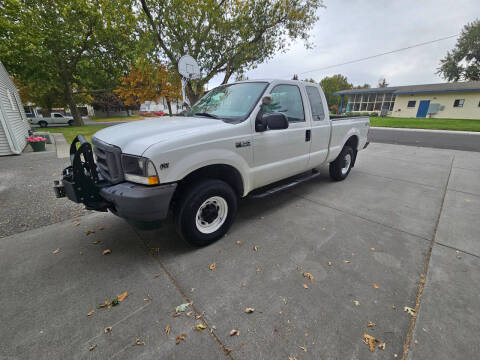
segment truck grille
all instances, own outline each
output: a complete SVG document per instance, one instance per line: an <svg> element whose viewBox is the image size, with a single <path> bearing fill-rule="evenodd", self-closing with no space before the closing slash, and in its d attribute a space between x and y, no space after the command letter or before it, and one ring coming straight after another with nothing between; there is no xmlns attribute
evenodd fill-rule
<svg viewBox="0 0 480 360"><path fill-rule="evenodd" d="M94 137L92 137L92 142L94 146L94 152L96 156L97 169L102 179L112 184L116 184L124 181L123 171L121 164L121 149L113 145L101 141Z"/></svg>

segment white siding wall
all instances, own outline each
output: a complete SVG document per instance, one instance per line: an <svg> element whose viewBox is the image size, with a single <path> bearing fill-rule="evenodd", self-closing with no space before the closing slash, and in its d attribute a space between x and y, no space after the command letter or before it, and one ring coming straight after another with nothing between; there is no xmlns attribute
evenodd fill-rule
<svg viewBox="0 0 480 360"><path fill-rule="evenodd" d="M8 155L17 153L21 153L26 145L26 138L28 134L29 125L17 90L14 84L0 61L0 155Z"/></svg>

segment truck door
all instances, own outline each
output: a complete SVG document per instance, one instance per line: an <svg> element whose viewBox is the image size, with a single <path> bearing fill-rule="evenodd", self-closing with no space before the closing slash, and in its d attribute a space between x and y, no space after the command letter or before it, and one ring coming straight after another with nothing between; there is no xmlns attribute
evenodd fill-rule
<svg viewBox="0 0 480 360"><path fill-rule="evenodd" d="M331 123L329 119L326 115L325 109L328 109L326 102L322 96L319 87L307 85L305 87L310 106L309 108L311 119L311 136L310 155L308 167L310 168L314 168L324 163L328 156L331 128Z"/></svg>
<svg viewBox="0 0 480 360"><path fill-rule="evenodd" d="M52 121L52 123L57 124L61 124L65 123L63 115L59 113L54 113L51 115Z"/></svg>
<svg viewBox="0 0 480 360"><path fill-rule="evenodd" d="M270 105L262 105L263 109L263 113L282 112L287 116L289 123L289 128L280 130L267 130L263 132L255 132L253 136L254 154L254 168L252 171L252 181L255 187L259 187L302 172L307 170L310 146L310 125L306 118L304 108L304 103L300 89L297 85L289 84L278 84L273 87L270 92L272 99Z"/></svg>

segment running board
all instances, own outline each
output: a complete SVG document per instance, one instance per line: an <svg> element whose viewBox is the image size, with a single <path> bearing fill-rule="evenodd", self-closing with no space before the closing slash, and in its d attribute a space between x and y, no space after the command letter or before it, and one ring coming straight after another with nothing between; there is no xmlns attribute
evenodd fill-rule
<svg viewBox="0 0 480 360"><path fill-rule="evenodd" d="M300 175L302 176L293 177L290 182L285 183L284 181L276 186L267 188L261 188L253 191L248 197L255 199L263 198L274 194L281 191L288 189L317 177L321 174L319 171L314 169L310 172Z"/></svg>

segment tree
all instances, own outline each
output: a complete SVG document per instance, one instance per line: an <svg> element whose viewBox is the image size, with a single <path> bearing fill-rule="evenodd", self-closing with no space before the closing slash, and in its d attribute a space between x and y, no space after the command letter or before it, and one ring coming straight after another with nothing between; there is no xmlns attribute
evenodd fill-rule
<svg viewBox="0 0 480 360"><path fill-rule="evenodd" d="M354 86L353 88L356 89L364 89L371 88L371 85L367 83L364 83L366 84Z"/></svg>
<svg viewBox="0 0 480 360"><path fill-rule="evenodd" d="M386 82L386 78L381 78L378 83L378 87L380 88L384 88L388 87L389 84Z"/></svg>
<svg viewBox="0 0 480 360"><path fill-rule="evenodd" d="M56 95L55 103L69 106L76 125L82 125L82 120L76 105L79 97L85 88L99 82L104 84L114 82L128 62L128 55L132 48L131 44L135 37L135 18L130 0L70 0L56 1L34 0L5 0L0 3L0 12L2 16L0 23L0 56L8 71L22 83L36 89L45 89L45 94Z"/></svg>
<svg viewBox="0 0 480 360"><path fill-rule="evenodd" d="M294 74L292 80L299 80L298 75L296 74Z"/></svg>
<svg viewBox="0 0 480 360"><path fill-rule="evenodd" d="M352 89L353 85L347 81L347 77L340 74L337 74L330 77L326 77L321 80L320 84L325 94L327 100L327 104L331 107L335 105L339 106L340 102L340 95L334 95L334 93L341 90Z"/></svg>
<svg viewBox="0 0 480 360"><path fill-rule="evenodd" d="M107 113L107 116L110 116L110 111L117 111L126 109L128 114L129 107L125 105L123 101L113 93L107 92L100 92L94 94L91 104L95 110L100 110Z"/></svg>
<svg viewBox="0 0 480 360"><path fill-rule="evenodd" d="M466 25L463 30L453 50L452 51L448 51L446 57L441 60L437 73L447 80L450 81L476 81L480 80L480 20L478 19L473 22Z"/></svg>
<svg viewBox="0 0 480 360"><path fill-rule="evenodd" d="M171 104L172 100L181 98L181 84L180 77L173 71L163 64L155 65L144 59L138 61L136 65L132 66L128 75L121 78L121 85L113 92L128 106L139 107L142 102L149 101L157 101L163 97L165 97L169 110L169 114L172 115Z"/></svg>
<svg viewBox="0 0 480 360"><path fill-rule="evenodd" d="M308 47L309 31L317 20L316 10L323 5L321 0L251 0L247 1L229 0L140 0L144 16L144 27L155 35L162 53L176 70L180 56L188 53L198 62L202 73L201 78L187 81L186 92L191 103L194 104L203 91L204 85L217 74L224 73L223 83L227 83L232 75L255 67L278 52L286 49L289 42L300 39L306 41Z"/></svg>
<svg viewBox="0 0 480 360"><path fill-rule="evenodd" d="M306 79L302 80L305 82L318 83L312 78L308 78Z"/></svg>

